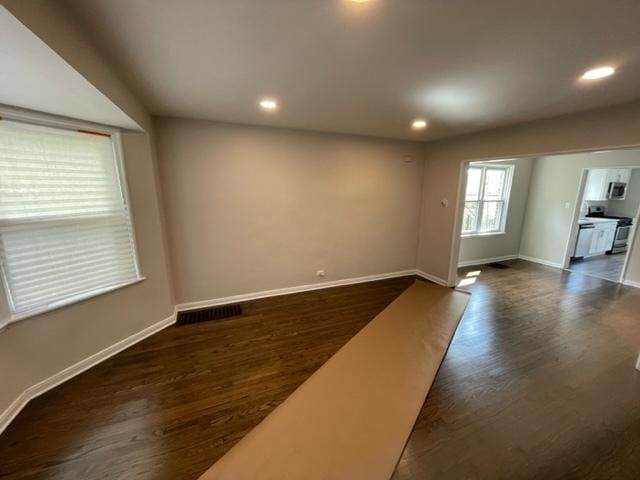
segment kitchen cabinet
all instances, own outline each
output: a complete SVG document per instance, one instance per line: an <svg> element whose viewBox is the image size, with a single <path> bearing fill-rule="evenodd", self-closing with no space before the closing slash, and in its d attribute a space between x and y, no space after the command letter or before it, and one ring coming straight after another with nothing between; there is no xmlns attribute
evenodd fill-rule
<svg viewBox="0 0 640 480"><path fill-rule="evenodd" d="M589 169L588 173L584 196L584 200L589 201L595 201L606 200L606 196L608 188L608 181L607 183L608 175L606 169Z"/></svg>
<svg viewBox="0 0 640 480"><path fill-rule="evenodd" d="M596 223L592 236L588 256L601 255L612 249L616 231L617 221L609 222Z"/></svg>
<svg viewBox="0 0 640 480"><path fill-rule="evenodd" d="M580 220L580 227L578 232L576 244L572 258L594 257L593 256L603 255L608 251L612 250L616 234L617 220L587 218Z"/></svg>
<svg viewBox="0 0 640 480"><path fill-rule="evenodd" d="M609 174L609 181L612 182L629 183L632 171L632 169L612 169L608 170Z"/></svg>
<svg viewBox="0 0 640 480"><path fill-rule="evenodd" d="M630 179L632 171L631 169L620 168L618 169L590 169L588 172L587 181L585 187L584 200L589 201L601 201L608 200L609 185L611 182L628 183Z"/></svg>

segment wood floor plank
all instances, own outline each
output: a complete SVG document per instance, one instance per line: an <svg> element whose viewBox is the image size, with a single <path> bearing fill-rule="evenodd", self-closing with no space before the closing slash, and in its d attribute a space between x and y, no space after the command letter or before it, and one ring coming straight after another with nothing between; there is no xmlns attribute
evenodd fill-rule
<svg viewBox="0 0 640 480"><path fill-rule="evenodd" d="M640 479L640 372L633 369L640 344L640 290L591 277L515 260L504 270L484 266L461 269L461 278L480 270L476 282L466 287L473 295L394 475L395 480L454 479ZM402 278L248 302L243 317L166 329L31 402L0 438L0 479L25 479L72 480L79 479L194 480L211 465L410 284L414 278Z"/></svg>
<svg viewBox="0 0 640 480"><path fill-rule="evenodd" d="M469 294L417 280L361 330L264 420L207 471L200 479L307 480L347 479L388 480L393 472L457 326L469 299Z"/></svg>
<svg viewBox="0 0 640 480"><path fill-rule="evenodd" d="M403 278L264 299L244 304L244 315L236 318L168 328L123 352L31 402L0 437L0 479L149 479L191 480L196 478L289 395L343 345L414 281L413 277Z"/></svg>
<svg viewBox="0 0 640 480"><path fill-rule="evenodd" d="M640 295L638 290L591 277L514 260L508 269L500 270L486 266L465 268L460 271L461 278L474 271L481 271L475 283L467 287L474 294L395 473L394 480L416 479L640 479L640 372L633 370L633 364L640 342Z"/></svg>
<svg viewBox="0 0 640 480"><path fill-rule="evenodd" d="M571 271L588 275L592 275L601 278L617 282L620 280L625 261L626 253L616 253L618 254L596 256L582 259L583 260L572 261L569 267Z"/></svg>

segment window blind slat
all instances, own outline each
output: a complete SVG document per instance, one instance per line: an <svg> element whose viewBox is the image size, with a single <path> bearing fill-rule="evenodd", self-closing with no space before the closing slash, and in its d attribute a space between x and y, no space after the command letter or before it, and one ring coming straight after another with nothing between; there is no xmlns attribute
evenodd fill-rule
<svg viewBox="0 0 640 480"><path fill-rule="evenodd" d="M49 192L38 195L29 196L27 192L23 192L1 196L0 201L0 205L6 206L11 205L21 205L25 202L46 202L57 201L59 202L83 200L93 202L104 202L106 201L115 202L119 205L121 204L120 200L110 192L103 192L90 193L80 192L78 193L66 191L60 191L56 192Z"/></svg>
<svg viewBox="0 0 640 480"><path fill-rule="evenodd" d="M117 266L105 266L102 268L96 268L94 272L84 273L82 272L75 276L73 282L61 284L60 281L53 282L43 285L33 286L29 286L20 289L17 299L22 301L26 301L39 298L48 295L67 295L75 292L78 286L86 287L94 282L102 283L107 279L114 277L120 278L132 272Z"/></svg>
<svg viewBox="0 0 640 480"><path fill-rule="evenodd" d="M17 275L26 270L34 268L37 269L39 265L49 264L54 264L59 261L66 261L67 258L74 257L78 250L71 247L65 246L54 249L45 251L40 249L36 250L28 250L21 254L19 258L15 258L12 263L14 274ZM92 256L115 251L110 245L104 245L98 244L91 249L90 253L86 251L85 255ZM130 245L130 239L124 235L114 239L113 246L122 249L129 249ZM106 239L102 238L104 244Z"/></svg>
<svg viewBox="0 0 640 480"><path fill-rule="evenodd" d="M128 267L126 260L128 256L128 249L126 246L119 251L102 252L102 254L88 254L83 251L83 257L81 262L75 260L74 256L70 254L62 258L57 262L42 262L36 265L35 269L33 265L29 268L24 268L14 271L14 285L20 287L39 282L43 274L46 274L48 278L58 278L66 274L70 271L77 273L85 269L90 269L103 263L111 264L116 263L120 265L124 264Z"/></svg>
<svg viewBox="0 0 640 480"><path fill-rule="evenodd" d="M0 173L11 175L15 172L32 173L41 175L43 172L43 166L47 166L43 173L68 173L66 174L83 173L100 174L103 170L99 164L94 165L90 164L79 163L53 162L37 161L29 159L7 158L0 158Z"/></svg>
<svg viewBox="0 0 640 480"><path fill-rule="evenodd" d="M73 131L0 120L0 259L13 311L19 313L42 309L69 299L80 298L88 293L107 289L136 280L139 276L130 217L121 186L112 138L85 134Z"/></svg>
<svg viewBox="0 0 640 480"><path fill-rule="evenodd" d="M67 231L59 229L45 229L40 232L13 230L7 232L5 236L6 239L2 248L11 250L16 255L22 251L31 251L35 249L41 250L45 252L52 251L59 246L64 247L69 246L69 240L73 239L87 243L98 240L103 236L124 235L128 238L131 234L129 226L114 223L109 225L110 231L105 231L104 225L91 230L81 230L76 233L72 230L75 225L71 224L65 227ZM24 242L25 236L30 236L28 244ZM30 226L33 224L27 224L24 226Z"/></svg>
<svg viewBox="0 0 640 480"><path fill-rule="evenodd" d="M40 164L53 165L80 166L85 166L100 167L100 161L99 157L93 156L88 157L84 156L79 156L67 153L68 154L47 154L47 157L28 154L22 154L6 149L0 149L0 157L3 163L17 163L21 164L31 162L36 162Z"/></svg>
<svg viewBox="0 0 640 480"><path fill-rule="evenodd" d="M82 280L70 285L68 289L58 290L44 291L37 296L25 299L19 299L18 301L21 306L21 311L45 307L65 300L71 297L76 297L88 292L99 289L107 289L115 285L123 284L135 281L139 277L135 276L127 277L119 273L107 276L102 276L91 281Z"/></svg>

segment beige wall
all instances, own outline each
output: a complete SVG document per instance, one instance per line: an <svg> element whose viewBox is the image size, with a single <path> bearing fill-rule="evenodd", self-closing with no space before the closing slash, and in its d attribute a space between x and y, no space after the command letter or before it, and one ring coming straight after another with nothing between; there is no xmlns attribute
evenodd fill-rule
<svg viewBox="0 0 640 480"><path fill-rule="evenodd" d="M520 159L502 162L501 165L514 165L514 172L504 234L470 236L462 237L460 244L459 264L469 264L473 262L500 257L518 255L525 209L527 202L532 166L535 159Z"/></svg>
<svg viewBox="0 0 640 480"><path fill-rule="evenodd" d="M28 387L145 328L170 316L174 312L163 239L161 212L156 184L156 170L150 119L142 107L125 88L56 2L33 0L28 2L3 0L3 4L21 21L106 94L128 114L151 133L129 133L123 135L123 148L136 238L142 273L147 278L143 282L66 307L12 324L0 332L0 413Z"/></svg>
<svg viewBox="0 0 640 480"><path fill-rule="evenodd" d="M233 295L404 270L415 268L423 165L423 148L422 144L357 137L174 119L160 119L157 124L159 156L177 303L209 300ZM318 269L327 271L324 280L315 276ZM406 163L404 155L410 155L413 161Z"/></svg>
<svg viewBox="0 0 640 480"><path fill-rule="evenodd" d="M599 167L640 166L640 150L622 150L599 153L573 154L542 157L535 162L531 180L529 197L522 234L520 254L562 266L572 223L574 209L576 205L583 169ZM640 250L635 256L636 260L640 258Z"/></svg>
<svg viewBox="0 0 640 480"><path fill-rule="evenodd" d="M446 278L451 260L457 190L462 160L539 154L640 144L640 105L635 104L434 142L426 147L427 161L423 169L423 146L412 143L172 120L160 121L164 181L170 204L170 234L179 302L183 302L316 282L315 270L325 268L329 280L414 268L419 234L418 265L425 272ZM27 387L171 315L173 300L163 238L163 217L158 189L152 126L148 114L58 3L52 0L2 0L3 5L145 129L147 133L124 135L125 161L141 265L145 282L13 324L0 332L0 412ZM640 247L630 261L629 278L640 280ZM404 154L413 155L414 163L404 163ZM441 206L441 199L449 199L448 206Z"/></svg>
<svg viewBox="0 0 640 480"><path fill-rule="evenodd" d="M454 230L458 185L463 161L521 156L536 156L550 153L640 145L640 103L626 105L519 125L435 142L427 144L424 180L422 216L418 257L418 267L427 273L446 279L450 272L450 265L455 266L458 252L454 249ZM630 259L629 278L640 280L640 247ZM440 205L443 198L449 201L447 206Z"/></svg>

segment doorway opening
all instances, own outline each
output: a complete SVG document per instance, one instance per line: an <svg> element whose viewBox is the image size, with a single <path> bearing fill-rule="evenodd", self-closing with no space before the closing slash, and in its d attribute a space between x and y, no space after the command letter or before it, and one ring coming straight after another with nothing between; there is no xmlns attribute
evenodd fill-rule
<svg viewBox="0 0 640 480"><path fill-rule="evenodd" d="M577 220L574 222L564 266L567 270L623 284L631 244L640 213L640 167L629 167L627 168L591 168L583 170L580 187L581 197L579 204Z"/></svg>
<svg viewBox="0 0 640 480"><path fill-rule="evenodd" d="M467 267L499 264L522 260L632 286L639 284L635 267L628 270L629 258L633 257L635 227L640 220L640 149L618 149L604 151L556 154L534 157L464 161L460 177L460 188L457 206L456 234L454 238L449 285L473 283L475 278L466 278ZM458 269L463 267L465 275L459 276Z"/></svg>

